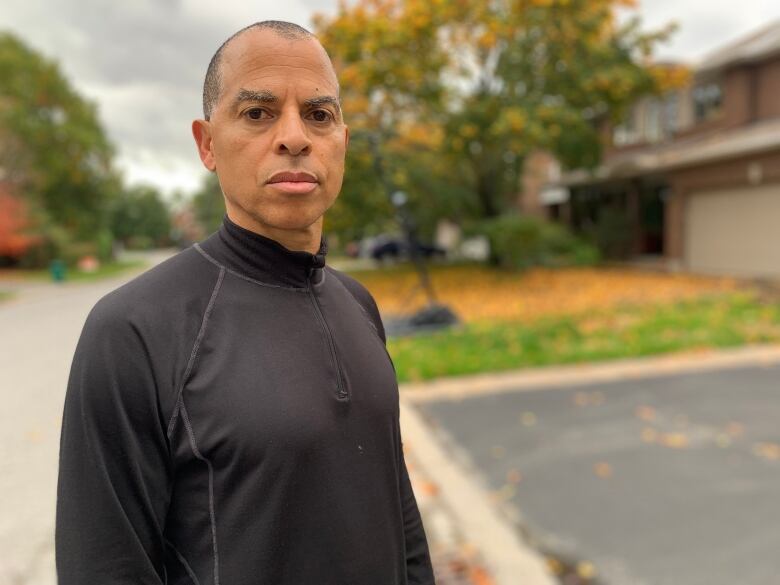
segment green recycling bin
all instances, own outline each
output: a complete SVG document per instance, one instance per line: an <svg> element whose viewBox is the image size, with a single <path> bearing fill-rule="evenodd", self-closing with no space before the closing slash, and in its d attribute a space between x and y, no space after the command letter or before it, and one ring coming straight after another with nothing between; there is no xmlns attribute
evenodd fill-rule
<svg viewBox="0 0 780 585"><path fill-rule="evenodd" d="M61 282L65 280L66 276L66 265L62 260L56 259L50 263L50 270L51 276L53 281L57 282Z"/></svg>

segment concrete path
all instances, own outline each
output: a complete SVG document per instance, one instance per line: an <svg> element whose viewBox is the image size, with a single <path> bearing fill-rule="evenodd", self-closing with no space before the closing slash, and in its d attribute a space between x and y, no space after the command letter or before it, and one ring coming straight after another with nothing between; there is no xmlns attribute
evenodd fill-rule
<svg viewBox="0 0 780 585"><path fill-rule="evenodd" d="M0 427L0 569L0 585L51 585L55 584L53 538L60 427L67 377L76 343L87 314L98 299L127 280L128 276L89 284L67 283L61 285L38 283L16 285L15 297L0 304ZM150 264L159 262L171 253L145 255Z"/></svg>

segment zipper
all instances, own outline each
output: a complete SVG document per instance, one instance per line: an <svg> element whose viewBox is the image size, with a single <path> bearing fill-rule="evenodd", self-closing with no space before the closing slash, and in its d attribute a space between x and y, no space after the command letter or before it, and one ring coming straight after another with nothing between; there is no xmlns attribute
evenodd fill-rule
<svg viewBox="0 0 780 585"><path fill-rule="evenodd" d="M330 350L332 361L336 370L337 382L337 395L339 399L346 399L348 395L343 383L341 369L331 331L325 319L318 301L312 287L312 275L314 270L310 268L308 280L309 280L308 292L318 318L327 338Z"/></svg>

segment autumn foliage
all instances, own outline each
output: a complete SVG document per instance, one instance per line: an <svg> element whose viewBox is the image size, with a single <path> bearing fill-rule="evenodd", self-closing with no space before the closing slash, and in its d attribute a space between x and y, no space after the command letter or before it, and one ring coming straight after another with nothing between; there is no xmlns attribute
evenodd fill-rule
<svg viewBox="0 0 780 585"><path fill-rule="evenodd" d="M21 199L12 195L0 185L0 257L18 259L32 246L38 241L37 237L27 234L25 230L29 227L28 217L25 202Z"/></svg>
<svg viewBox="0 0 780 585"><path fill-rule="evenodd" d="M489 2L482 0L362 0L342 3L336 16L315 18L317 32L334 61L341 83L341 97L353 137L343 194L331 217L331 232L355 225L375 227L377 213L392 213L385 202L388 190L403 189L422 224L444 215L457 220L490 218L505 212L516 199L525 157L538 148L550 151L567 167L596 166L601 155L601 125L620 119L630 104L641 95L660 91L680 78L680 73L652 66L652 50L673 28L644 32L637 17L618 19L617 11L632 15L636 3L625 0L520 0ZM386 170L385 185L379 183L367 134L380 141Z"/></svg>

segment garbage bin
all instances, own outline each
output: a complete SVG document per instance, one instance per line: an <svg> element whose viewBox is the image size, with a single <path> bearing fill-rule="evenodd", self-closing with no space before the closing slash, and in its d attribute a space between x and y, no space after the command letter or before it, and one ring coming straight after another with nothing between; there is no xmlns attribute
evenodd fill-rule
<svg viewBox="0 0 780 585"><path fill-rule="evenodd" d="M50 263L50 270L51 276L53 281L57 282L61 282L65 280L66 274L66 268L65 264L62 260L56 259Z"/></svg>

